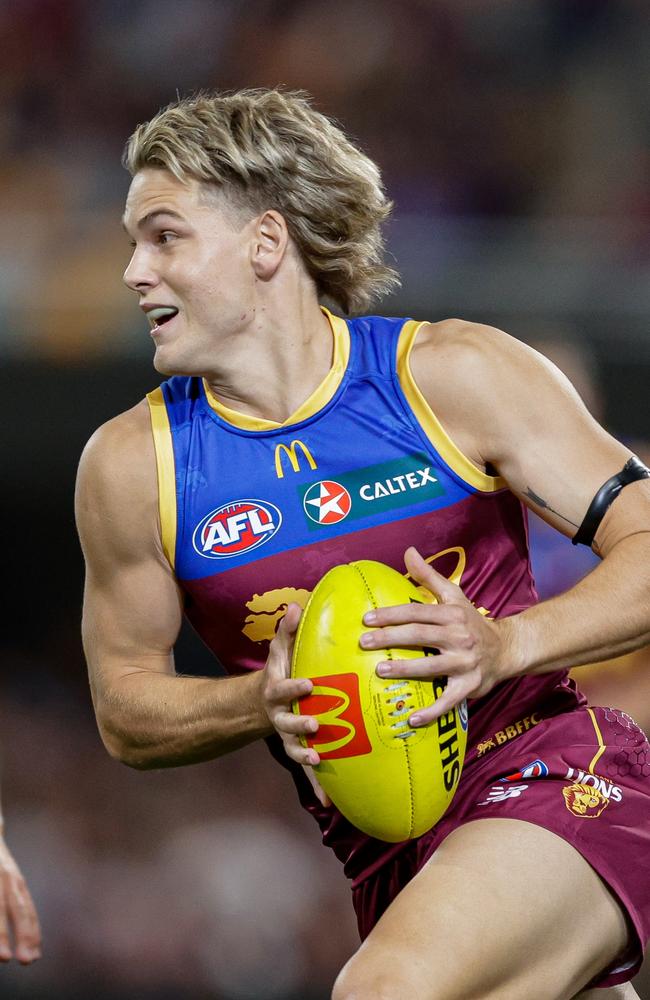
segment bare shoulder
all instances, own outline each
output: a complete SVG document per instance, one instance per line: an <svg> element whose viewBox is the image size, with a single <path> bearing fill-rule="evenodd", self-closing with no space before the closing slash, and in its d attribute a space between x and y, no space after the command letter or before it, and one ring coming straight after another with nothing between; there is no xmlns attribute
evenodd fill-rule
<svg viewBox="0 0 650 1000"><path fill-rule="evenodd" d="M79 465L75 503L78 524L83 546L87 541L110 533L115 544L121 537L127 547L143 539L143 528L148 539L153 539L158 516L156 462L148 405L145 399L134 407L120 414L97 429L86 444Z"/></svg>
<svg viewBox="0 0 650 1000"><path fill-rule="evenodd" d="M422 325L413 351L412 364L422 370L435 368L457 384L461 380L474 390L493 382L503 385L510 379L518 381L522 371L529 371L538 367L547 374L554 370L554 366L539 353L503 330L484 324L454 318Z"/></svg>
<svg viewBox="0 0 650 1000"><path fill-rule="evenodd" d="M419 387L446 430L464 452L478 464L493 463L500 455L504 442L512 438L514 426L538 425L545 412L558 408L570 410L573 420L590 419L570 381L543 355L504 331L491 326L459 319L450 319L422 326L411 355L411 370Z"/></svg>
<svg viewBox="0 0 650 1000"><path fill-rule="evenodd" d="M146 399L142 399L136 405L112 418L98 428L91 436L84 450L83 456L89 455L108 458L115 448L139 447L151 438L151 423L149 413L149 407Z"/></svg>
<svg viewBox="0 0 650 1000"><path fill-rule="evenodd" d="M155 457L148 404L144 399L131 409L120 414L98 428L88 441L82 454L79 469L79 480L85 485L91 485L101 493L117 491L121 494L155 485Z"/></svg>

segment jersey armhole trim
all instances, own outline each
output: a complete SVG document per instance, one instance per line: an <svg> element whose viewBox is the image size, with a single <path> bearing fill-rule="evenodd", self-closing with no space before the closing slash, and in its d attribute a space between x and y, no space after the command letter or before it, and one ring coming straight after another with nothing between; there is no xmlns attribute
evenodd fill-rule
<svg viewBox="0 0 650 1000"><path fill-rule="evenodd" d="M147 394L147 401L149 406L156 459L158 486L158 495L162 545L164 553L172 569L175 568L176 533L177 511L174 451L170 424L162 388L158 388Z"/></svg>
<svg viewBox="0 0 650 1000"><path fill-rule="evenodd" d="M420 390L413 377L410 366L410 355L420 329L425 323L421 321L408 320L404 325L399 334L396 359L397 376L404 395L415 416L432 444L446 464L469 485L482 492L495 492L505 488L508 484L500 477L494 477L487 474L462 453L447 434Z"/></svg>

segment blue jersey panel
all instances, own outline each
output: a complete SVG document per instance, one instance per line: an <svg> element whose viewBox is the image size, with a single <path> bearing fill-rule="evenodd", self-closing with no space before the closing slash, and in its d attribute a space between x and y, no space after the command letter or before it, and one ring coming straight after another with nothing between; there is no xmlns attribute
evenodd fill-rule
<svg viewBox="0 0 650 1000"><path fill-rule="evenodd" d="M349 364L330 402L309 418L286 427L250 431L227 422L210 406L201 379L173 377L163 387L171 427L176 471L177 526L176 571L179 579L190 580L221 573L264 557L381 524L449 507L476 492L446 466L417 424L397 387L394 362L397 340L404 320L369 317L348 321L351 338Z"/></svg>

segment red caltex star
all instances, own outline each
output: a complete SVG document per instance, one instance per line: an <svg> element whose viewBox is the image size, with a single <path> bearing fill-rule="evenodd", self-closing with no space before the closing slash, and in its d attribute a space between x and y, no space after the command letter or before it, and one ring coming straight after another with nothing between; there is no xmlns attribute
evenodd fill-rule
<svg viewBox="0 0 650 1000"><path fill-rule="evenodd" d="M344 519L350 511L351 505L351 497L347 490L338 483L331 481L322 481L311 488L305 498L305 510L311 518L319 523L332 524ZM311 511L307 505L311 505Z"/></svg>

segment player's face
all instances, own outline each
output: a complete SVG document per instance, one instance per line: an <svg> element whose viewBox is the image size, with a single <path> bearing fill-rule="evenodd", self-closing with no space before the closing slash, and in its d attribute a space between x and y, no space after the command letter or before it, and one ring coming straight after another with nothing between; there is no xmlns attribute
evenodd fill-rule
<svg viewBox="0 0 650 1000"><path fill-rule="evenodd" d="M133 254L124 275L125 283L138 294L141 307L147 315L156 350L153 365L164 374L208 375L223 370L223 359L228 349L228 340L250 325L254 312L254 274L250 256L253 221L236 225L234 213L221 205L217 196L208 194L198 181L181 182L166 170L145 168L134 177L127 197L124 224L132 242Z"/></svg>

